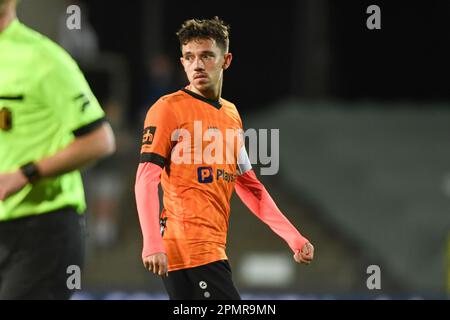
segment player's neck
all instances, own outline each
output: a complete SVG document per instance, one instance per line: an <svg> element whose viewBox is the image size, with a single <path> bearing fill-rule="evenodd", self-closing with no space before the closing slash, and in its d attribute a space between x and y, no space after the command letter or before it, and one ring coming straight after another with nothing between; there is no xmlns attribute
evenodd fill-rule
<svg viewBox="0 0 450 320"><path fill-rule="evenodd" d="M189 85L187 89L205 98L215 101L219 101L221 93L221 86L218 86L220 87L209 90L201 91L196 88L192 85Z"/></svg>
<svg viewBox="0 0 450 320"><path fill-rule="evenodd" d="M13 11L13 8L9 7L10 6L12 2L9 5L8 3L6 7L0 7L0 32L3 32L10 24L16 17L16 13L14 9Z"/></svg>

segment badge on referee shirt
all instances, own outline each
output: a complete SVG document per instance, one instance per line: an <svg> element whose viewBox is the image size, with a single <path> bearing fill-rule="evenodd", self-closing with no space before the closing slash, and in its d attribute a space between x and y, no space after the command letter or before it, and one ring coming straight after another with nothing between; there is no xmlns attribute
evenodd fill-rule
<svg viewBox="0 0 450 320"><path fill-rule="evenodd" d="M11 129L12 127L12 114L9 108L3 107L4 108L0 109L0 129L4 131L7 131Z"/></svg>

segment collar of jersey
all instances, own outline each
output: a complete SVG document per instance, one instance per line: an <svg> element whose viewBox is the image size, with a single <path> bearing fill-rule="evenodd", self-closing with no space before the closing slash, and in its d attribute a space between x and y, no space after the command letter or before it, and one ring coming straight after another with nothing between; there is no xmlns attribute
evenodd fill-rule
<svg viewBox="0 0 450 320"><path fill-rule="evenodd" d="M7 37L8 35L13 33L18 27L20 24L19 20L16 18L7 26L8 27L1 32L0 33L0 39Z"/></svg>
<svg viewBox="0 0 450 320"><path fill-rule="evenodd" d="M197 99L202 101L210 105L219 110L222 106L220 102L216 100L209 99L200 95L185 88L182 89L182 91Z"/></svg>

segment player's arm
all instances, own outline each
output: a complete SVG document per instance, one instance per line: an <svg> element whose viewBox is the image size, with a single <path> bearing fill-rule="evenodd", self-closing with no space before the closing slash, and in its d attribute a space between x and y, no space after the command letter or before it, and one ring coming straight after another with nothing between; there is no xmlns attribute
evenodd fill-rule
<svg viewBox="0 0 450 320"><path fill-rule="evenodd" d="M167 275L167 269L168 263L166 253L160 232L159 216L160 212L160 207L158 193L158 187L161 177L162 167L150 162L144 162L139 164L136 176L135 189L135 195L138 214L143 237L143 245L142 258L145 268L152 272L161 276Z"/></svg>
<svg viewBox="0 0 450 320"><path fill-rule="evenodd" d="M168 261L160 230L160 207L158 193L158 186L160 182L162 170L167 163L170 156L173 145L171 138L173 131L176 127L176 119L171 110L171 106L167 105L164 101L160 100L149 109L145 120L140 160L136 175L135 190L136 203L143 239L142 261L146 269L161 276L167 275L168 271Z"/></svg>
<svg viewBox="0 0 450 320"><path fill-rule="evenodd" d="M242 146L239 157L239 166L241 174L236 178L235 189L238 196L249 209L261 220L266 224L278 235L285 240L294 253L294 258L296 262L309 264L312 260L314 255L314 246L304 237L300 233L281 212L264 186L257 178L255 172L251 169L251 165L244 147Z"/></svg>

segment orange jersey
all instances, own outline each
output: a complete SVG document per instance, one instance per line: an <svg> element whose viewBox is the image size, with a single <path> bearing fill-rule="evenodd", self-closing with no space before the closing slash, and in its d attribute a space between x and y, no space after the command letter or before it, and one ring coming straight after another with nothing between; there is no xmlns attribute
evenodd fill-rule
<svg viewBox="0 0 450 320"><path fill-rule="evenodd" d="M234 183L238 170L237 160L242 141L237 135L231 135L242 130L242 123L235 105L225 100L212 101L185 89L160 98L149 110L145 120L143 140L141 152L141 162L152 162L164 168L161 179L164 195L163 200L164 208L161 216L167 218L163 238L164 246L168 255L169 271L194 267L227 258L225 251L230 209L230 201L234 188Z"/></svg>

